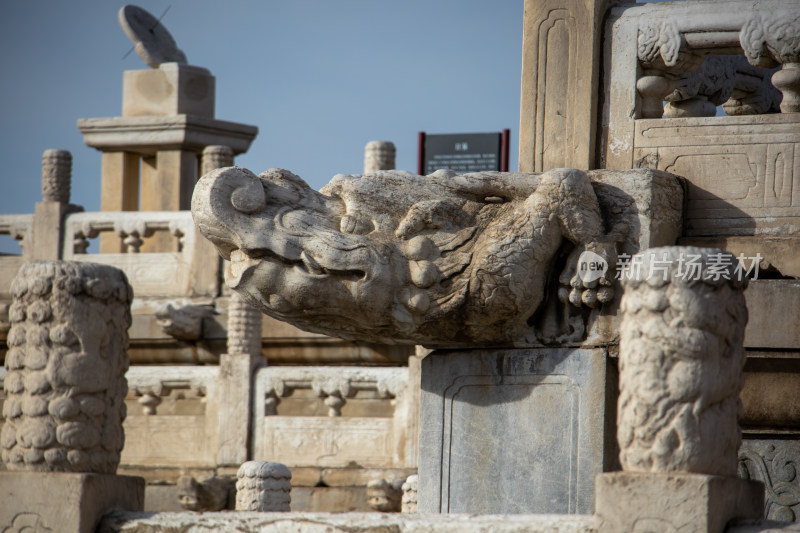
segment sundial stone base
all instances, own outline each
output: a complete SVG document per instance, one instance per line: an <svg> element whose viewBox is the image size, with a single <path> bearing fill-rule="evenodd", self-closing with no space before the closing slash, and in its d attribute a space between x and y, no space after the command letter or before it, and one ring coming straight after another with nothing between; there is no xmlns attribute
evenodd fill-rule
<svg viewBox="0 0 800 533"><path fill-rule="evenodd" d="M595 475L603 471L604 460L609 454L614 435L607 436L607 417L616 408L606 403L608 353L602 349L508 349L489 350L436 351L422 360L419 481L418 506L421 513L465 513L498 514L504 513L589 514L593 513L593 482Z"/></svg>

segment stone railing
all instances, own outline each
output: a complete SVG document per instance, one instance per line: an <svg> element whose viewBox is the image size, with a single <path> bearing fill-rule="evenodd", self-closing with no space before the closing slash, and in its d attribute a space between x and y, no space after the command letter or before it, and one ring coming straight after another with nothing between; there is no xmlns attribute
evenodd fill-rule
<svg viewBox="0 0 800 533"><path fill-rule="evenodd" d="M21 215L0 215L0 235L9 235L18 242L22 252L20 255L0 255L0 298L6 299L10 298L9 288L12 281L24 260L24 248L26 244L26 239L30 239L32 232L33 218L33 214L23 214Z"/></svg>
<svg viewBox="0 0 800 533"><path fill-rule="evenodd" d="M714 2L676 2L621 5L610 10L604 43L603 92L605 96L598 131L600 143L597 166L609 169L654 168L685 177L689 182L684 236L791 234L800 226L795 155L800 139L800 0L722 1ZM714 116L720 104L729 116Z"/></svg>
<svg viewBox="0 0 800 533"><path fill-rule="evenodd" d="M412 406L414 388L409 386L409 368L328 367L265 367L257 370L255 376L253 453L254 457L268 457L291 466L302 465L344 466L353 460L366 467L393 467L416 466L415 435L408 435L410 421L417 415Z"/></svg>
<svg viewBox="0 0 800 533"><path fill-rule="evenodd" d="M198 237L189 211L172 212L103 212L77 213L66 216L62 257L66 260L97 262L116 266L125 272L134 288L137 297L156 296L210 296L216 293L218 281L219 262L206 240ZM86 254L90 240L105 232L112 232L122 239L126 253L96 254ZM166 232L175 237L174 252L168 252L139 254L146 240L158 232Z"/></svg>
<svg viewBox="0 0 800 533"><path fill-rule="evenodd" d="M132 366L126 374L129 390L126 399L128 414L125 424L126 443L122 453L122 467L170 465L213 466L215 462L217 435L217 391L218 366Z"/></svg>
<svg viewBox="0 0 800 533"><path fill-rule="evenodd" d="M784 97L779 109L784 113L800 112L800 16L800 3L796 0L777 0L754 2L730 0L711 3L669 3L615 9L612 15L612 48L615 57L611 64L636 61L642 69L634 74L640 103L636 111L637 118L657 118L663 115L663 102L686 78L686 73L698 71L708 55L743 55L752 67L783 67L775 73L769 72L772 82ZM743 78L753 74L753 70L731 61L711 65L707 71L711 82L705 95L701 92L687 98L704 99L713 95L721 104L729 98L735 86L737 66L740 78L739 89L755 91L754 83ZM687 106L699 112L707 106Z"/></svg>

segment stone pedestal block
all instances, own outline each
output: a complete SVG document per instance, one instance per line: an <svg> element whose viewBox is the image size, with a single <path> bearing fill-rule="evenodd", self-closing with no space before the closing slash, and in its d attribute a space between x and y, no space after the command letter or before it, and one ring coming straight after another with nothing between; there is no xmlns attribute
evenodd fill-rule
<svg viewBox="0 0 800 533"><path fill-rule="evenodd" d="M144 479L139 477L90 474L21 472L0 472L0 531L20 531L90 533L95 531L103 515L113 510L142 511L144 503Z"/></svg>
<svg viewBox="0 0 800 533"><path fill-rule="evenodd" d="M422 376L418 510L422 513L440 512L457 513L592 513L593 477L602 471L606 441L606 355L603 349L515 349L434 352L422 361Z"/></svg>
<svg viewBox="0 0 800 533"><path fill-rule="evenodd" d="M683 533L722 533L729 521L735 518L760 518L763 512L764 488L762 483L729 477L679 473L673 474L651 474L627 472L615 472L598 475L596 481L596 513L602 522L599 531L603 533L644 532Z"/></svg>
<svg viewBox="0 0 800 533"><path fill-rule="evenodd" d="M155 69L125 71L123 77L123 116L164 115L189 114L213 118L215 101L215 78L204 68L174 63L164 63Z"/></svg>

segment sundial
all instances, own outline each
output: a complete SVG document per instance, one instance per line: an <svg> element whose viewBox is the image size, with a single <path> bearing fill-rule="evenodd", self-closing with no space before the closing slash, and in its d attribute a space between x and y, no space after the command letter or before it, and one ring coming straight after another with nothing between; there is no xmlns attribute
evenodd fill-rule
<svg viewBox="0 0 800 533"><path fill-rule="evenodd" d="M134 44L137 55L151 68L158 68L160 64L170 62L186 64L187 60L183 51L178 48L174 39L165 27L149 12L137 6L131 5L125 5L120 10L118 15L119 21L124 31Z"/></svg>

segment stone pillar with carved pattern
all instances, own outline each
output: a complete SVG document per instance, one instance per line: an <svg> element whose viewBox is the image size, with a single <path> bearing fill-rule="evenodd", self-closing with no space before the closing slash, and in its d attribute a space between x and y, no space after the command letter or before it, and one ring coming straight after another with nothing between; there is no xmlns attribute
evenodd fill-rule
<svg viewBox="0 0 800 533"><path fill-rule="evenodd" d="M617 435L623 472L603 473L596 478L596 511L603 521L602 532L632 531L644 525L652 531L722 532L732 518L759 518L763 511L763 484L736 478L737 450L742 439L736 418L741 409L739 394L742 387L745 356L743 342L747 313L743 292L747 282L735 256L722 250L674 246L654 248L633 256L622 272L623 288L619 362L620 388L617 423Z"/></svg>
<svg viewBox="0 0 800 533"><path fill-rule="evenodd" d="M93 531L104 513L114 508L142 510L144 494L144 479L115 475L124 441L122 424L126 413L124 401L127 390L125 375L129 362L127 353L132 291L123 272L115 267L91 263L55 261L34 261L23 265L11 287L13 302L9 311L10 327L5 365L8 370L4 383L7 398L4 404L5 423L0 438L2 460L9 472L0 474L0 530L22 530L35 521L42 531L47 527L65 531Z"/></svg>

